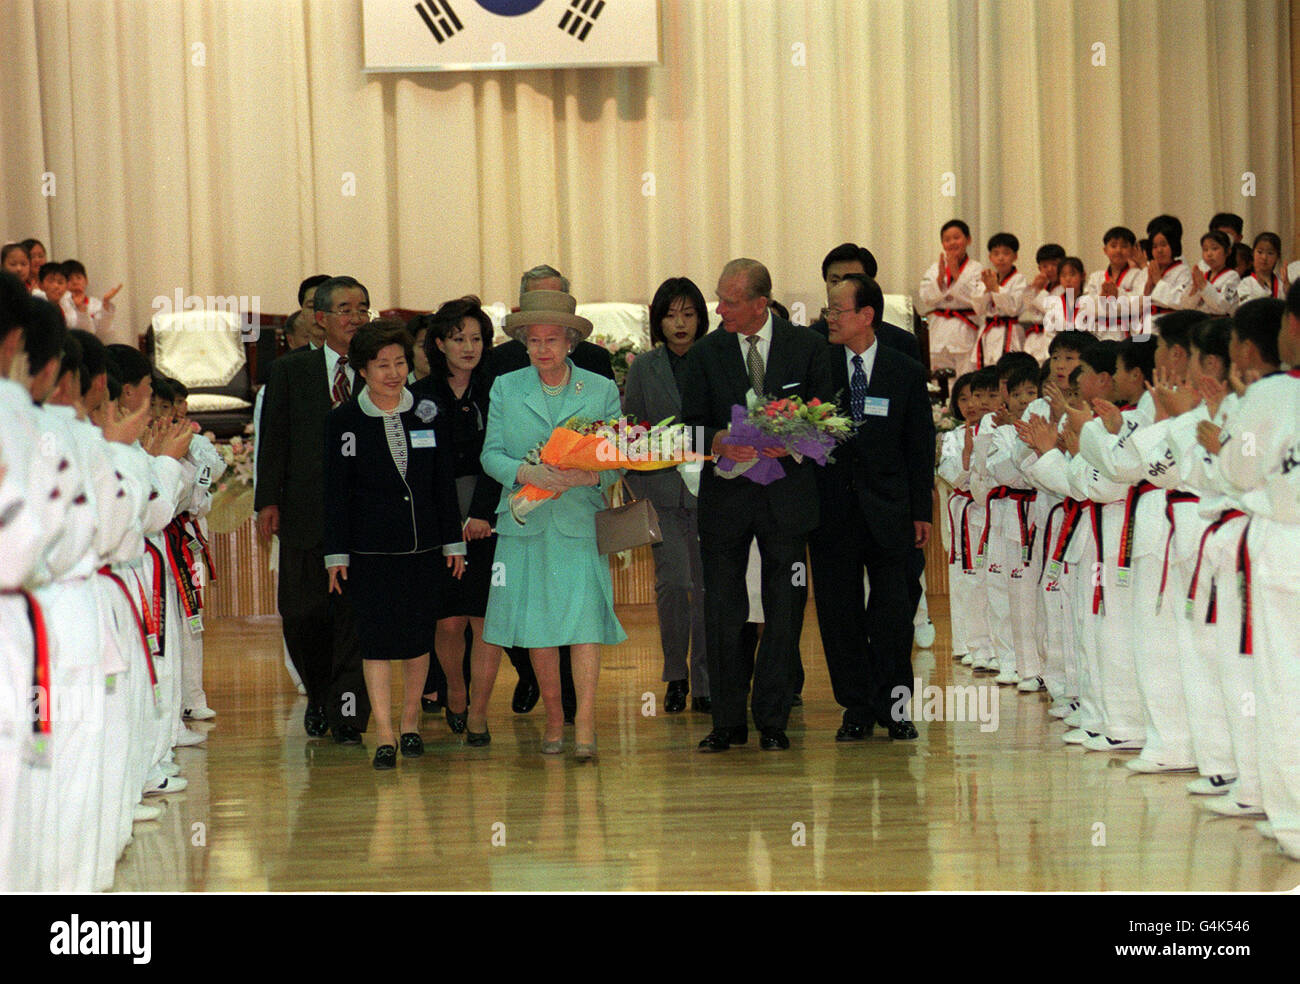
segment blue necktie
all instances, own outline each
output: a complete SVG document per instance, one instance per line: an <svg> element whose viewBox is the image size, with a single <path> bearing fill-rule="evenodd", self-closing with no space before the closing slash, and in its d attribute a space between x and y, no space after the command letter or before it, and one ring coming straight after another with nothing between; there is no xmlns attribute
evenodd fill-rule
<svg viewBox="0 0 1300 984"><path fill-rule="evenodd" d="M868 387L868 380L863 368L862 355L854 355L851 360L854 368L850 382L851 404L851 412L854 421L861 421L865 415L864 410Z"/></svg>

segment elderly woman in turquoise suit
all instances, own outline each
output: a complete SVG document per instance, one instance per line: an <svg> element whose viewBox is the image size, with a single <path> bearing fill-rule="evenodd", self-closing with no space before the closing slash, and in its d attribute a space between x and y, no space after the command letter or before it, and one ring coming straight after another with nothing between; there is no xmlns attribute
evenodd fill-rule
<svg viewBox="0 0 1300 984"><path fill-rule="evenodd" d="M617 470L594 473L527 462L528 453L546 441L554 429L574 417L597 421L621 415L619 394L612 380L576 367L568 354L592 332L591 322L575 314L575 298L561 291L532 291L521 297L521 310L506 317L505 331L526 346L531 366L498 377L491 388L489 416L481 459L484 471L504 486L496 515L497 545L483 636L490 645L527 647L538 679L546 716L542 753L563 753L563 718L559 672L559 646L570 645L577 704L575 719L575 757L584 760L595 757L594 699L599 673L599 646L623 642L627 638L614 612L612 584L607 560L597 550L594 514L605 507L601 489L618 481ZM540 504L518 523L510 514L509 499L524 483L561 494Z"/></svg>

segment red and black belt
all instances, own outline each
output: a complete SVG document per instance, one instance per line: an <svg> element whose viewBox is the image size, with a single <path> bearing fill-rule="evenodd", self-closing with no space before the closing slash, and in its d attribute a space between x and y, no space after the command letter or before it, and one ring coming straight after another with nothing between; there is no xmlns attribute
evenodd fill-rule
<svg viewBox="0 0 1300 984"><path fill-rule="evenodd" d="M1065 552L1076 530L1084 508L1089 505L1089 501L1066 498L1060 505L1063 509L1062 523L1058 533L1056 546L1047 565L1049 578L1056 579L1060 575Z"/></svg>
<svg viewBox="0 0 1300 984"><path fill-rule="evenodd" d="M1249 531L1250 521L1248 520L1242 532L1237 551L1237 560L1236 569L1241 600L1241 618L1240 653L1249 656L1253 655L1253 630L1251 580L1251 564L1247 540Z"/></svg>
<svg viewBox="0 0 1300 984"><path fill-rule="evenodd" d="M1063 510L1064 502L1058 502L1051 507L1045 521L1044 527L1043 550L1042 564L1039 569L1038 580L1040 584L1048 566L1052 526L1053 519L1058 510Z"/></svg>
<svg viewBox="0 0 1300 984"><path fill-rule="evenodd" d="M1210 536L1231 520L1245 515L1244 511L1237 509L1229 509L1222 512L1218 518L1209 524L1202 536L1198 548L1197 558L1186 601L1186 616L1190 619L1194 617L1195 609L1195 600L1206 542ZM1217 611L1216 586L1212 580L1205 624L1215 624L1217 620Z"/></svg>
<svg viewBox="0 0 1300 984"><path fill-rule="evenodd" d="M1028 566L1032 553L1032 533L1028 520L1028 505L1035 500L1037 493L1035 489L1023 489L1006 486L998 486L990 490L986 498L986 522L979 544L976 563L982 566L991 525L991 503L996 500L1011 499L1016 502L1017 513L1020 530L1020 539L1023 565Z"/></svg>
<svg viewBox="0 0 1300 984"><path fill-rule="evenodd" d="M1167 584L1169 569L1169 562L1172 542L1175 534L1175 506L1184 503L1196 503L1200 501L1199 494L1178 490L1168 490L1166 494L1166 501L1165 512L1169 525L1163 559L1162 572L1159 591L1156 604L1156 612L1160 613Z"/></svg>
<svg viewBox="0 0 1300 984"><path fill-rule="evenodd" d="M1087 504L1090 508L1092 525L1096 542L1096 549L1097 569L1094 575L1094 588L1092 608L1092 614L1105 616L1102 568L1104 563L1103 524L1103 505L1095 501L1089 500Z"/></svg>
<svg viewBox="0 0 1300 984"><path fill-rule="evenodd" d="M195 576L194 557L187 542L184 523L177 517L163 531L169 570L177 586L179 596L192 631L197 632L201 627L202 593Z"/></svg>
<svg viewBox="0 0 1300 984"><path fill-rule="evenodd" d="M1149 481L1144 480L1129 489L1125 503L1125 509L1118 555L1118 564L1117 583L1122 586L1129 586L1137 506L1142 496L1158 488Z"/></svg>
<svg viewBox="0 0 1300 984"><path fill-rule="evenodd" d="M970 309L937 309L929 313L933 317L940 317L960 320L964 322L973 330L978 331L979 327L973 319L973 311Z"/></svg>
<svg viewBox="0 0 1300 984"><path fill-rule="evenodd" d="M141 643L145 656L150 679L151 691L156 706L159 700L157 675L153 659L153 655L147 637L144 623L130 591L120 576L113 571L109 565L105 565L99 569L98 573L108 578L116 584L122 592L126 599L136 625Z"/></svg>
<svg viewBox="0 0 1300 984"><path fill-rule="evenodd" d="M950 542L949 563L956 563L959 539L961 546L962 571L968 573L974 570L972 562L968 511L973 505L973 495L969 490L953 489L952 498L959 498L967 500L961 505L960 532L951 514L951 498L949 505Z"/></svg>
<svg viewBox="0 0 1300 984"><path fill-rule="evenodd" d="M30 592L20 589L0 593L22 595L33 641L32 685L33 694L40 703L38 712L32 720L31 738L32 748L37 757L48 763L49 741L52 734L51 691L52 683L49 638L41 605Z"/></svg>

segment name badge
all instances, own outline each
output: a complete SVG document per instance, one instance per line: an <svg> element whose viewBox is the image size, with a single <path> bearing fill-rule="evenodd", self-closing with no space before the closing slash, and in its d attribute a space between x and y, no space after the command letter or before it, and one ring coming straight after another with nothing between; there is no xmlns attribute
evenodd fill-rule
<svg viewBox="0 0 1300 984"><path fill-rule="evenodd" d="M883 417L888 416L889 406L890 402L888 398L875 397L867 397L864 399L863 412L865 415Z"/></svg>
<svg viewBox="0 0 1300 984"><path fill-rule="evenodd" d="M433 448L437 447L435 430L413 430L410 432L411 436L411 445L413 449L429 448Z"/></svg>

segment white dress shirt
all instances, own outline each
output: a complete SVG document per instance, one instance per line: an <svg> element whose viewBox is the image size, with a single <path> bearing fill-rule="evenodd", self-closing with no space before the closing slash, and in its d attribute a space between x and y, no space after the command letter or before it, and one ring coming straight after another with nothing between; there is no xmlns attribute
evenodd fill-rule
<svg viewBox="0 0 1300 984"><path fill-rule="evenodd" d="M873 338L872 344L861 353L856 353L846 345L844 351L848 377L851 383L854 372L853 359L860 354L862 361L862 368L869 386L871 380L878 344L877 340Z"/></svg>

